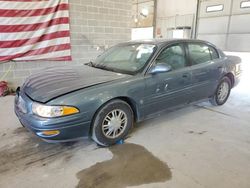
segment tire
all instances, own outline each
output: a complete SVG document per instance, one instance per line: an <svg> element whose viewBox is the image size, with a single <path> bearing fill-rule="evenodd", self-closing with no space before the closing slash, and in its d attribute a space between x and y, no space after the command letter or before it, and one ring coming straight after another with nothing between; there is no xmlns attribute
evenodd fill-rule
<svg viewBox="0 0 250 188"><path fill-rule="evenodd" d="M211 98L210 99L210 103L215 106L220 106L226 103L227 100L230 94L231 90L231 85L232 87L231 80L227 77L223 77L220 82L213 97ZM223 94L223 88L225 89Z"/></svg>
<svg viewBox="0 0 250 188"><path fill-rule="evenodd" d="M116 144L118 141L126 137L130 130L133 126L134 119L133 116L133 111L129 105L125 102L121 100L116 99L109 102L99 109L96 114L93 121L92 132L92 139L99 145L104 146L108 146Z"/></svg>

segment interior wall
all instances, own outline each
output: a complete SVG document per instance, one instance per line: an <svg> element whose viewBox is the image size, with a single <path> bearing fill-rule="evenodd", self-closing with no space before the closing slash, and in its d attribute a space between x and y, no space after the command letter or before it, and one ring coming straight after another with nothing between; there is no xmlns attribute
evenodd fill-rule
<svg viewBox="0 0 250 188"><path fill-rule="evenodd" d="M38 61L28 62L16 62L0 63L0 78L9 82L10 86L14 88L22 84L27 77L33 73L41 71L45 67L50 66L73 65L79 65L85 63L94 58L101 52L103 48L113 45L120 42L126 41L131 39L131 29L132 7L132 0L123 1L125 0L70 0L70 25L71 39L72 55L73 61L69 62ZM6 76L2 78L5 74Z"/></svg>
<svg viewBox="0 0 250 188"><path fill-rule="evenodd" d="M172 38L172 35L171 30L173 30L173 28L182 27L188 27L194 28L196 10L197 4L197 0L158 0L157 3L157 8L156 29L156 36L159 37L168 38Z"/></svg>
<svg viewBox="0 0 250 188"><path fill-rule="evenodd" d="M142 28L151 27L153 26L154 18L154 11L155 1L153 0L133 0L133 5L132 9L133 19L131 19L132 27L135 28ZM147 15L143 15L143 10L146 10L148 14Z"/></svg>
<svg viewBox="0 0 250 188"><path fill-rule="evenodd" d="M194 14L196 10L196 6L197 0L158 0L157 3L157 17L169 17L177 15L179 15Z"/></svg>

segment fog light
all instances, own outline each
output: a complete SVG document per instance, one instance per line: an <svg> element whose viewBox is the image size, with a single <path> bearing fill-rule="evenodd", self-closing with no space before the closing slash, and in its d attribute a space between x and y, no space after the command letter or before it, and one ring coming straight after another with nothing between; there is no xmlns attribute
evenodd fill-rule
<svg viewBox="0 0 250 188"><path fill-rule="evenodd" d="M61 132L58 130L51 130L49 131L43 131L42 130L41 135L48 136L55 136L59 134Z"/></svg>

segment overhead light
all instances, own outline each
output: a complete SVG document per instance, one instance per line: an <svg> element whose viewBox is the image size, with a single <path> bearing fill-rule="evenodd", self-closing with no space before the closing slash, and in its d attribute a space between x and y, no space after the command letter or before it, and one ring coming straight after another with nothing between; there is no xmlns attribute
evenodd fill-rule
<svg viewBox="0 0 250 188"><path fill-rule="evenodd" d="M135 18L134 21L136 23L138 23L138 18Z"/></svg>
<svg viewBox="0 0 250 188"><path fill-rule="evenodd" d="M145 17L147 17L149 14L149 10L147 8L143 8L141 11L141 15Z"/></svg>

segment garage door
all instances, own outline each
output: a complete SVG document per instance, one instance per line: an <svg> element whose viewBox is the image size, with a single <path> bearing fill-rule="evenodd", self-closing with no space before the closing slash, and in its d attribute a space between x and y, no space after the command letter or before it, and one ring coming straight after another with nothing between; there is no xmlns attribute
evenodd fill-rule
<svg viewBox="0 0 250 188"><path fill-rule="evenodd" d="M198 23L197 38L210 41L218 46L225 51L250 52L250 0L201 0L199 9L198 18Z"/></svg>

